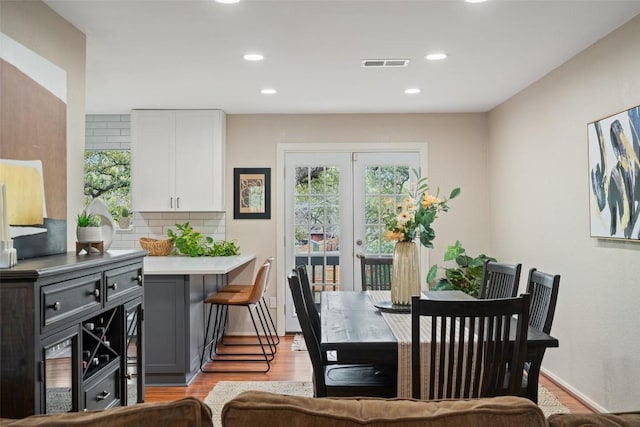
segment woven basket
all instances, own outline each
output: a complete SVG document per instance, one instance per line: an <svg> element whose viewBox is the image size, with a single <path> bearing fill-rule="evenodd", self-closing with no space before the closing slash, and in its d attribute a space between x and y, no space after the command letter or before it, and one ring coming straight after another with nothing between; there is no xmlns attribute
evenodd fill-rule
<svg viewBox="0 0 640 427"><path fill-rule="evenodd" d="M143 237L139 239L141 247L149 252L149 256L166 256L170 253L174 246L173 242L169 239L164 240L160 240L149 238L145 238Z"/></svg>

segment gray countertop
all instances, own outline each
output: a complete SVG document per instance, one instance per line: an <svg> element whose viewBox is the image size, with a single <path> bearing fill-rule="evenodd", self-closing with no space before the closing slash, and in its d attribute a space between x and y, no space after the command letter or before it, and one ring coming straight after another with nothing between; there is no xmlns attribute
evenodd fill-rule
<svg viewBox="0 0 640 427"><path fill-rule="evenodd" d="M255 255L251 254L249 255L243 255L223 257L199 257L177 256L148 256L144 258L144 275L173 275L208 274L226 274L246 264L255 259Z"/></svg>

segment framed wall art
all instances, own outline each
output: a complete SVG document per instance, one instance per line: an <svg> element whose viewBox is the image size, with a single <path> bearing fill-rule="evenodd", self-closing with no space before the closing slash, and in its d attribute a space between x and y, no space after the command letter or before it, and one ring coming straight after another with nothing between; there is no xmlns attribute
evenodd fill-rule
<svg viewBox="0 0 640 427"><path fill-rule="evenodd" d="M234 168L234 219L270 219L271 213L270 176L270 168Z"/></svg>
<svg viewBox="0 0 640 427"><path fill-rule="evenodd" d="M640 212L640 105L630 109L588 124L589 170L590 192L590 221L591 237L640 241L640 222L638 218Z"/></svg>
<svg viewBox="0 0 640 427"><path fill-rule="evenodd" d="M67 76L65 71L45 58L32 51L4 34L0 33L0 106L0 182L4 184L6 196L2 202L4 210L7 214L6 224L19 260L67 252L67 177L66 173L67 135Z"/></svg>

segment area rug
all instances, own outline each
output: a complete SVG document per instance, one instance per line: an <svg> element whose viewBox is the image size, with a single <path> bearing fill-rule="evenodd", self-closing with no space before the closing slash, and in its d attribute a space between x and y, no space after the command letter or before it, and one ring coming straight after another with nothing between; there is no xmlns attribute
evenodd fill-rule
<svg viewBox="0 0 640 427"><path fill-rule="evenodd" d="M225 403L243 391L254 390L272 392L290 395L311 397L313 394L312 382L284 381L222 381L217 383L207 396L204 401L212 410L214 425L221 426L221 412ZM558 400L555 395L545 388L540 385L539 392L539 405L546 416L557 413L570 413L569 409Z"/></svg>

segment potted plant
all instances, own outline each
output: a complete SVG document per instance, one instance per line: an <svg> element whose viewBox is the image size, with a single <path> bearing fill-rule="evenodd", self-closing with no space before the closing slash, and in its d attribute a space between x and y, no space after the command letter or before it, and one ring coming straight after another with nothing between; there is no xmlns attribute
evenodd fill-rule
<svg viewBox="0 0 640 427"><path fill-rule="evenodd" d="M451 261L455 260L457 266L453 267L440 267L434 264L430 269L427 278L427 282L429 283L432 290L459 290L477 298L482 277L483 268L485 261L496 261L496 259L483 254L473 258L468 256L460 241L456 241L454 245L449 246L446 251L444 257L444 261ZM436 276L438 268L444 269L445 277L441 278L436 281Z"/></svg>
<svg viewBox="0 0 640 427"><path fill-rule="evenodd" d="M128 208L124 206L119 209L118 215L119 219L118 220L118 224L121 229L128 229L130 226L130 213L128 209Z"/></svg>
<svg viewBox="0 0 640 427"><path fill-rule="evenodd" d="M168 229L167 234L172 242L174 242L176 248L175 252L178 254L187 255L192 257L207 256L232 256L240 254L240 247L234 242L224 240L222 241L214 241L210 236L205 236L200 232L193 229L188 222L183 224L175 224L178 231L174 232L172 229Z"/></svg>
<svg viewBox="0 0 640 427"><path fill-rule="evenodd" d="M102 229L99 216L89 214L84 211L77 215L77 227L76 231L78 242L82 243L95 242L99 242L103 240L102 233Z"/></svg>

